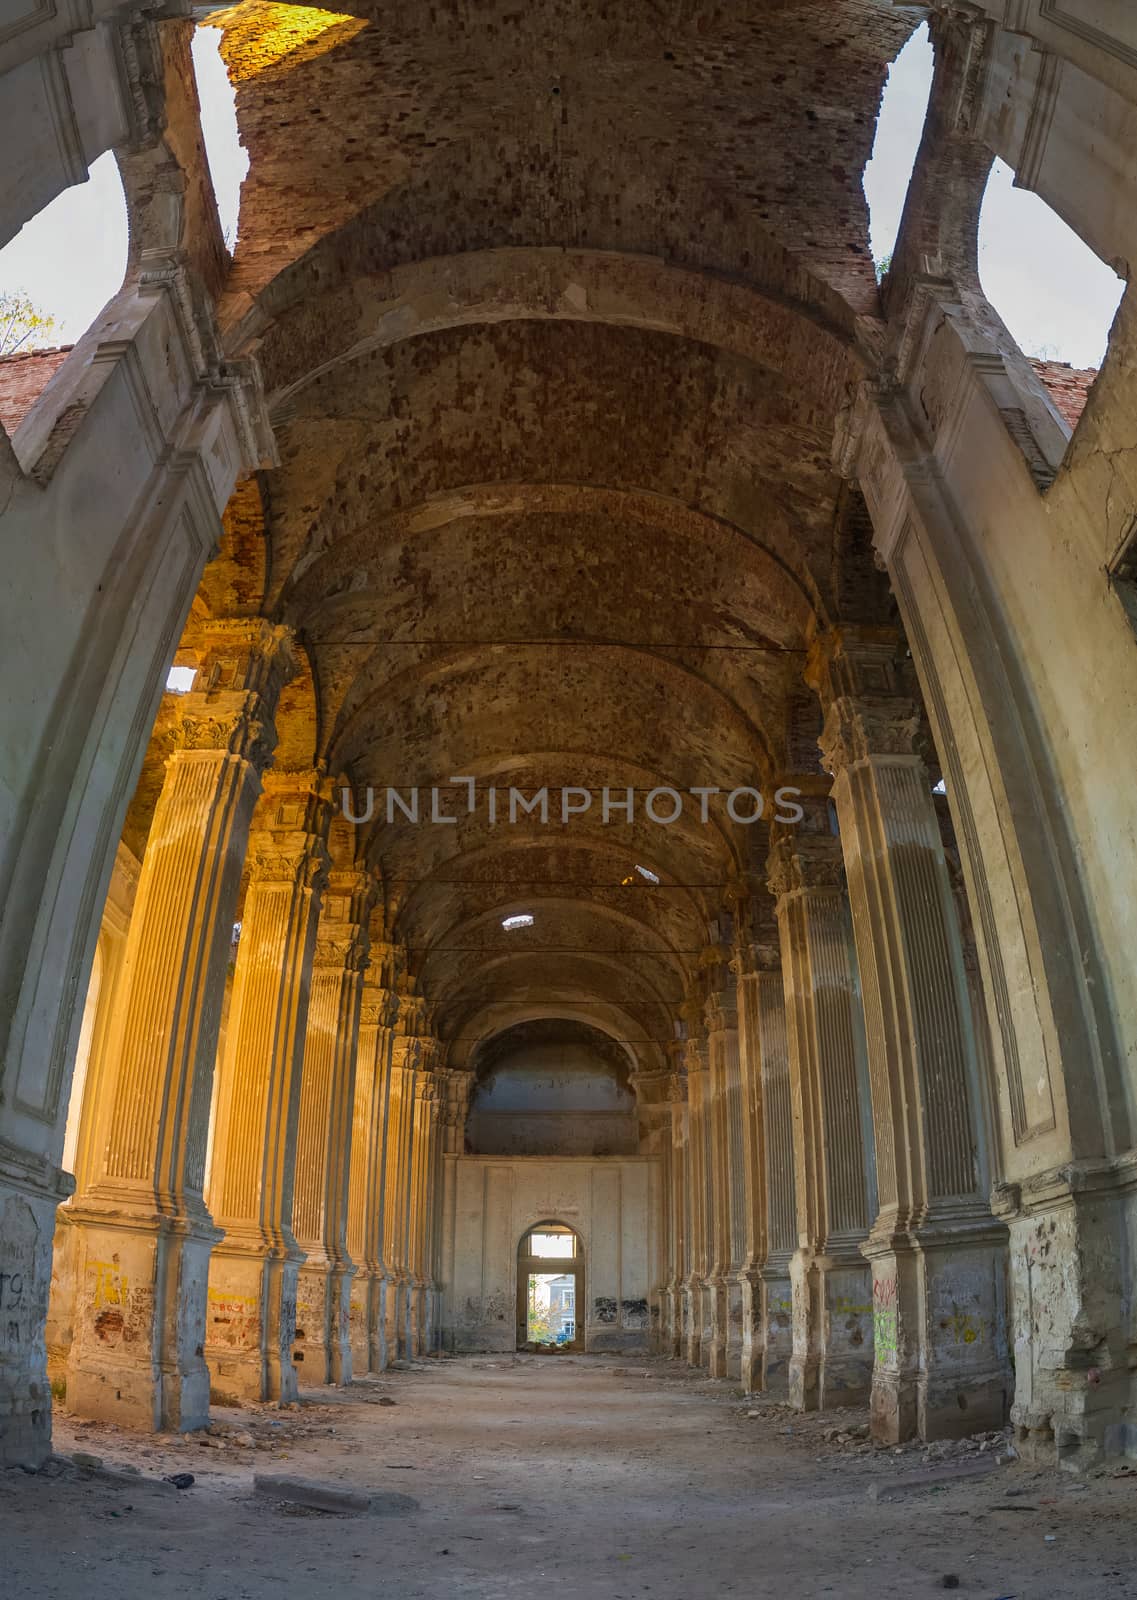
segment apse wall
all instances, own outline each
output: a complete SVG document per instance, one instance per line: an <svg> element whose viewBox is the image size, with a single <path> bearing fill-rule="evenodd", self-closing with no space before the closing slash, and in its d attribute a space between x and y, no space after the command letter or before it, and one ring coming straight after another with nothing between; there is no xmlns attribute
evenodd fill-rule
<svg viewBox="0 0 1137 1600"><path fill-rule="evenodd" d="M532 1041L502 1057L477 1085L471 1104L467 1128L469 1150L480 1155L614 1156L636 1153L639 1144L635 1094L614 1072L611 1062L579 1039L568 1037Z"/></svg>
<svg viewBox="0 0 1137 1600"><path fill-rule="evenodd" d="M516 1349L517 1253L521 1238L537 1223L556 1220L577 1231L583 1254L583 1290L578 1295L578 1323L584 1306L583 1327L586 1351L648 1352L654 1348L661 1267L659 1220L662 1216L660 1166L654 1157L592 1159L574 1158L446 1156L442 1256L442 1345L452 1352L502 1352Z"/></svg>

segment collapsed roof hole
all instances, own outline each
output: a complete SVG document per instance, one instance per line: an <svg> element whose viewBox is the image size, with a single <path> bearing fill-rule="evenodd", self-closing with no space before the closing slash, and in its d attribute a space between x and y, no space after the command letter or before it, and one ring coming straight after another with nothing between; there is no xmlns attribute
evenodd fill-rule
<svg viewBox="0 0 1137 1600"><path fill-rule="evenodd" d="M863 176L863 186L869 210L869 227L872 256L879 276L883 276L894 248L909 185L924 126L934 70L934 55L927 22L915 30L889 68L881 102L872 153Z"/></svg>
<svg viewBox="0 0 1137 1600"><path fill-rule="evenodd" d="M1036 193L1015 186L1015 172L1001 160L994 160L980 211L978 238L978 267L982 289L1025 354L1033 358L1062 361L1078 368L1097 368L1104 358L1112 323L1126 285Z"/></svg>
<svg viewBox="0 0 1137 1600"><path fill-rule="evenodd" d="M220 52L223 33L218 27L206 24L195 29L192 44L193 65L198 94L202 134L222 232L226 245L232 250L238 235L241 185L249 169L249 155L240 142L236 110L236 95Z"/></svg>
<svg viewBox="0 0 1137 1600"><path fill-rule="evenodd" d="M27 300L34 311L47 320L42 327L31 329L18 343L11 342L0 354L16 349L26 351L79 341L123 283L127 264L128 236L127 206L114 152L104 152L90 166L87 180L63 190L0 250L0 302L16 298ZM76 261L82 261L82 271L76 271Z"/></svg>

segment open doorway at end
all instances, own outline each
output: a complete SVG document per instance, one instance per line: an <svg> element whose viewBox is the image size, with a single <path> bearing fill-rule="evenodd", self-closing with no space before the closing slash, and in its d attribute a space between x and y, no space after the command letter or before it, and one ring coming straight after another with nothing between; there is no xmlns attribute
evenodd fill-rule
<svg viewBox="0 0 1137 1600"><path fill-rule="evenodd" d="M584 1349L584 1332L577 1319L578 1307L583 1308L583 1255L576 1231L555 1221L535 1225L521 1239L518 1250L517 1349L554 1353Z"/></svg>

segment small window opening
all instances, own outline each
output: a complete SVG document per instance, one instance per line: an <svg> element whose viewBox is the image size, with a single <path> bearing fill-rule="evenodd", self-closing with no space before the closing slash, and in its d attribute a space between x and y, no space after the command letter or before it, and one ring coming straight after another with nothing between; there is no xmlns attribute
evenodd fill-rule
<svg viewBox="0 0 1137 1600"><path fill-rule="evenodd" d="M533 914L523 913L509 916L503 919L501 925L504 930L511 931L532 926L534 922Z"/></svg>
<svg viewBox="0 0 1137 1600"><path fill-rule="evenodd" d="M915 30L889 68L881 102L872 154L863 175L863 186L869 210L870 245L878 279L882 278L890 265L912 173L921 140L934 73L934 54L926 22Z"/></svg>
<svg viewBox="0 0 1137 1600"><path fill-rule="evenodd" d="M946 779L942 777L932 786L932 793L939 795L946 795Z"/></svg>
<svg viewBox="0 0 1137 1600"><path fill-rule="evenodd" d="M576 1236L567 1229L533 1231L529 1234L526 1252L534 1257L563 1259L572 1258L576 1253Z"/></svg>
<svg viewBox="0 0 1137 1600"><path fill-rule="evenodd" d="M1111 326L1126 285L1037 194L1014 186L1014 171L1001 160L994 161L981 208L978 235L978 267L982 288L1024 353L1036 361L1064 364L1083 371L1099 367L1104 357Z"/></svg>
<svg viewBox="0 0 1137 1600"><path fill-rule="evenodd" d="M166 685L167 691L176 694L183 694L191 691L196 675L196 668L191 666L175 666L171 668L167 678Z"/></svg>

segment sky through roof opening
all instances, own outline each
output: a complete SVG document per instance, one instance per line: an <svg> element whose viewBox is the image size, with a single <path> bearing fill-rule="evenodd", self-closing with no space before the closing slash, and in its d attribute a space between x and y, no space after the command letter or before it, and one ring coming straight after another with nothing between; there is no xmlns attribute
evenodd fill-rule
<svg viewBox="0 0 1137 1600"><path fill-rule="evenodd" d="M128 245L127 209L120 174L113 152L107 150L90 165L88 179L63 191L37 214L0 251L0 296L26 296L36 311L52 320L48 327L33 334L20 347L22 351L78 342L122 285L126 269Z"/></svg>
<svg viewBox="0 0 1137 1600"><path fill-rule="evenodd" d="M231 251L237 240L241 184L249 169L249 154L240 146L236 110L236 96L220 53L222 31L217 27L201 26L194 31L192 53L199 100L202 131L223 237Z"/></svg>

